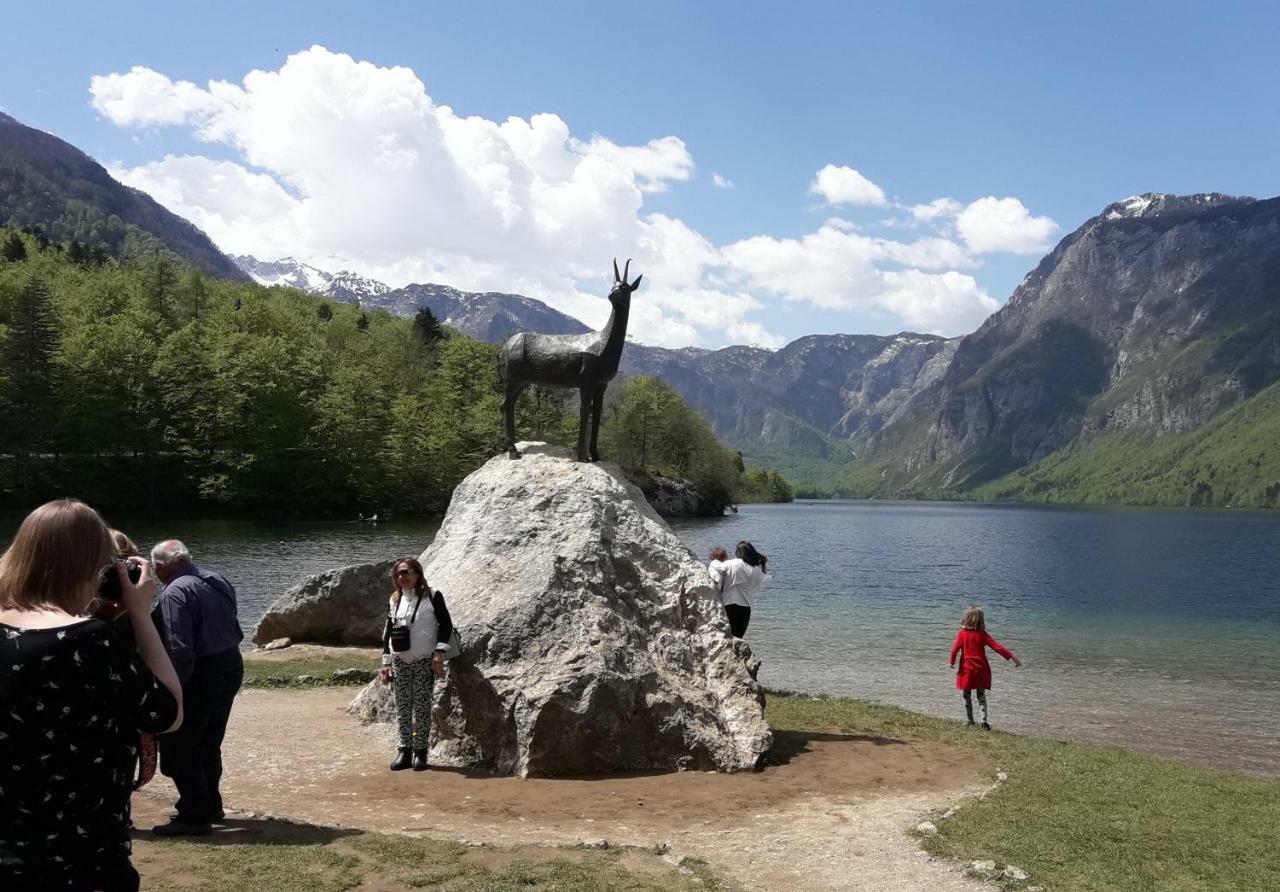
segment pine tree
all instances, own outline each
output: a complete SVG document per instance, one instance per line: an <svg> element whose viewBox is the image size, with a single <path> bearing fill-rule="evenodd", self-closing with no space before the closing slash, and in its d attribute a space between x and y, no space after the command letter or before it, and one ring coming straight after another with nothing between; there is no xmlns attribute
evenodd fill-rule
<svg viewBox="0 0 1280 892"><path fill-rule="evenodd" d="M10 232L9 235L0 251L5 261L10 262L19 262L27 259L27 252L25 243L17 233Z"/></svg>
<svg viewBox="0 0 1280 892"><path fill-rule="evenodd" d="M32 280L18 292L13 304L7 337L0 347L0 374L3 378L4 405L0 410L4 441L14 457L15 482L25 499L35 480L32 456L45 451L57 413L53 358L59 341L49 288L41 280Z"/></svg>
<svg viewBox="0 0 1280 892"><path fill-rule="evenodd" d="M424 306L418 310L413 322L413 329L423 344L429 345L439 340L444 336L440 323L430 308Z"/></svg>

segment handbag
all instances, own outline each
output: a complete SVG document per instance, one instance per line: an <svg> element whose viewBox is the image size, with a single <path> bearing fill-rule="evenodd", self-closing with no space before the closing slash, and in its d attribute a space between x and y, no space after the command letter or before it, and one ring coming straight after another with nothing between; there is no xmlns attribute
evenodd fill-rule
<svg viewBox="0 0 1280 892"><path fill-rule="evenodd" d="M136 772L133 782L133 789L138 790L153 778L156 771L158 758L158 748L156 735L142 733L140 737L138 749Z"/></svg>
<svg viewBox="0 0 1280 892"><path fill-rule="evenodd" d="M422 600L421 595L418 595L412 615L408 623L394 621L390 629L388 640L390 650L397 653L408 651L411 646L411 624L416 620L416 616Z"/></svg>
<svg viewBox="0 0 1280 892"><path fill-rule="evenodd" d="M460 655L462 648L462 642L456 626L452 631L448 644L448 648L445 652L444 657L445 660L450 660Z"/></svg>

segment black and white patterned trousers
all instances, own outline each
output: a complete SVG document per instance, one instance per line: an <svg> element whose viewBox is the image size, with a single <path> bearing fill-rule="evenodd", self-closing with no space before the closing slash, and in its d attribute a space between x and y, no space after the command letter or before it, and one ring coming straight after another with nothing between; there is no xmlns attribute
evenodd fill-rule
<svg viewBox="0 0 1280 892"><path fill-rule="evenodd" d="M394 659L393 693L396 703L398 723L398 746L403 749L428 750L435 678L431 665L431 655L422 658L410 661L402 660L398 655Z"/></svg>

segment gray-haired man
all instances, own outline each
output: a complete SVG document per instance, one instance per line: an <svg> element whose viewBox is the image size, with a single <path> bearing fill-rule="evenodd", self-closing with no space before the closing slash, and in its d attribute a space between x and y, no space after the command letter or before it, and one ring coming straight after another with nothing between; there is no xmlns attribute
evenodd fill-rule
<svg viewBox="0 0 1280 892"><path fill-rule="evenodd" d="M210 833L212 822L223 819L223 805L219 789L222 772L221 748L234 698L242 683L244 671L239 645L244 636L238 621L235 589L223 575L196 567L186 546L178 540L167 540L153 547L151 554L156 576L164 585L153 614L182 685L186 717L180 730L160 737L161 772L173 779L179 794L175 815L169 823L154 827L153 832L163 835L193 835Z"/></svg>

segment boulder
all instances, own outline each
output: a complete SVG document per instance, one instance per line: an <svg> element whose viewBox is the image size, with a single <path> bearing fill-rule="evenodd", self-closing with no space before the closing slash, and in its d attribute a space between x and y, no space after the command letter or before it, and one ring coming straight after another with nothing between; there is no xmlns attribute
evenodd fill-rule
<svg viewBox="0 0 1280 892"><path fill-rule="evenodd" d="M380 645L391 587L390 570L397 557L380 562L342 567L310 576L291 588L273 603L254 630L253 641L260 645L282 637L289 637L293 643L306 642L355 645Z"/></svg>
<svg viewBox="0 0 1280 892"><path fill-rule="evenodd" d="M450 662L445 682L437 684L430 762L522 777L689 769L733 771L754 769L773 742L764 717L764 696L755 678L759 665L746 642L730 637L722 609L714 599L706 570L615 465L574 462L568 449L521 443L522 459L496 456L458 485L439 533L421 557L430 585L443 591L463 642L462 654ZM367 719L391 719L391 692L374 681L350 707Z"/></svg>

